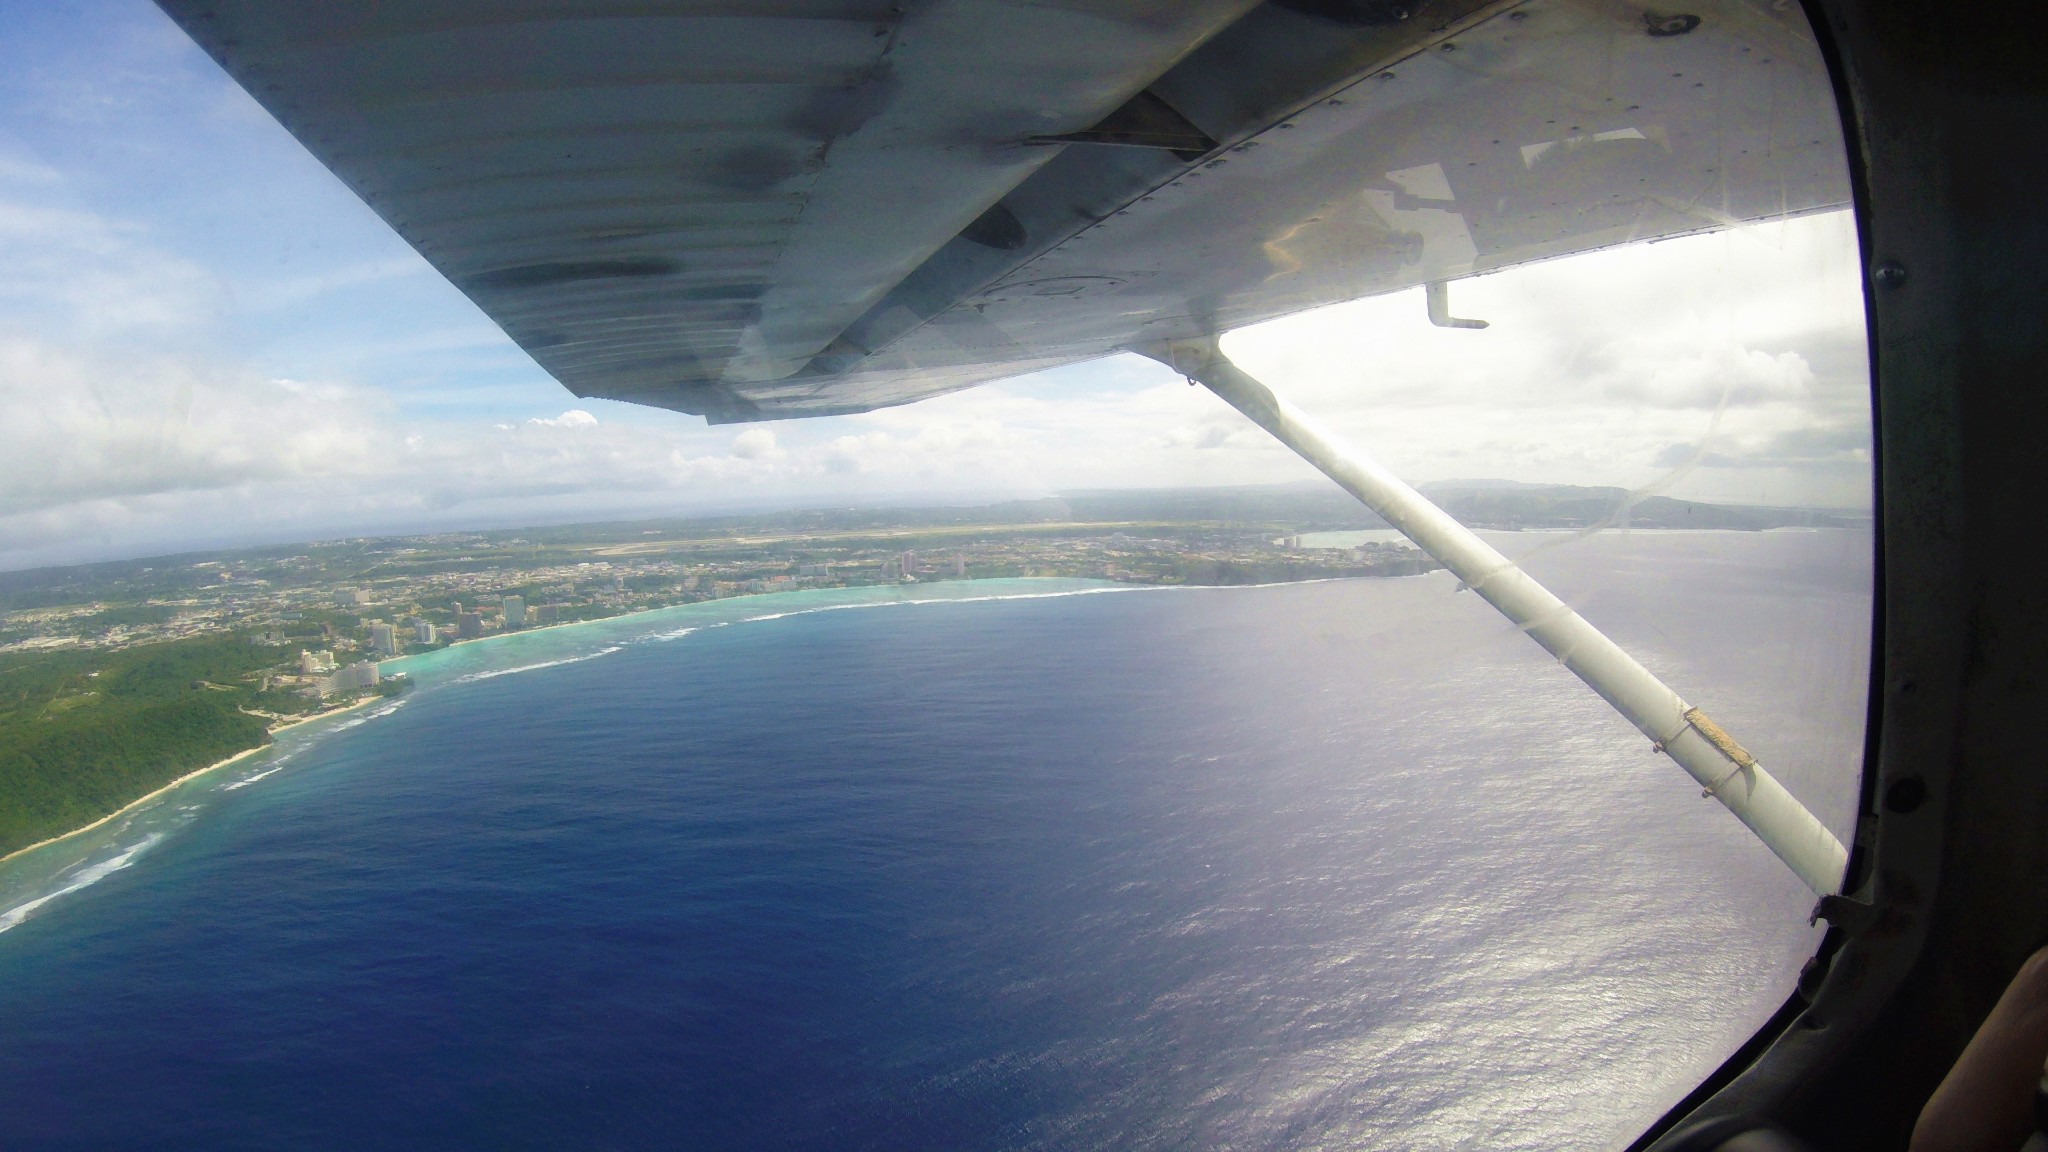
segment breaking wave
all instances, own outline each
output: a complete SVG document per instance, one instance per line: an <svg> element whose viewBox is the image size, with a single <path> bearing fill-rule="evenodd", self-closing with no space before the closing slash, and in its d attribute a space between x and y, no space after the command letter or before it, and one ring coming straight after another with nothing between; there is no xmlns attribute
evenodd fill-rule
<svg viewBox="0 0 2048 1152"><path fill-rule="evenodd" d="M135 859L163 839L163 833L151 833L138 842L112 857L81 869L62 887L0 913L0 932L5 932L17 926L46 904L61 897L90 886L110 875L131 865Z"/></svg>

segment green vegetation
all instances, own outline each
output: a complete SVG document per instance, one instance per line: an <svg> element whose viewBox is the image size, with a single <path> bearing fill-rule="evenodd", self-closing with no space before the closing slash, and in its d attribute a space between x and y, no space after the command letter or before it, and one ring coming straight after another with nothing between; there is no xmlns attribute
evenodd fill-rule
<svg viewBox="0 0 2048 1152"><path fill-rule="evenodd" d="M175 610L167 606L149 605L122 605L85 616L72 622L72 627L82 634L100 631L115 627L162 623L175 617Z"/></svg>
<svg viewBox="0 0 2048 1152"><path fill-rule="evenodd" d="M1435 563L1406 545L1383 539L1347 547L1300 546L1304 533L1384 529L1384 523L1343 491L1321 485L1077 493L970 507L808 509L775 513L348 539L0 573L0 854L87 823L187 772L265 742L269 724L307 714L343 688L329 672L373 657L521 626L502 610L508 595L524 600L527 626L588 620L676 604L759 592L1002 577L1080 577L1149 584L1251 584L1314 579L1404 576L1429 571ZM1460 480L1427 486L1430 495L1470 527L1493 529L1869 527L1867 513L1713 505L1602 488ZM300 665L302 648L319 662Z"/></svg>
<svg viewBox="0 0 2048 1152"><path fill-rule="evenodd" d="M82 826L191 771L268 742L267 719L243 709L305 708L308 702L288 694L261 691L261 670L279 661L278 653L235 636L211 636L120 650L13 653L0 657L0 855Z"/></svg>

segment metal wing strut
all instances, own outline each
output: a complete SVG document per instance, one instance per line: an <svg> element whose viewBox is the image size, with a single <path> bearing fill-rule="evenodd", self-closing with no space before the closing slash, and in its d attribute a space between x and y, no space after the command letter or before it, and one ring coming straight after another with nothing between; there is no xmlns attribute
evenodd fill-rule
<svg viewBox="0 0 2048 1152"><path fill-rule="evenodd" d="M1840 841L1728 734L1510 560L1360 450L1339 439L1231 362L1213 337L1133 348L1202 384L1349 491L1516 624L1639 729L1739 819L1816 893L1826 897L1840 890L1849 857Z"/></svg>

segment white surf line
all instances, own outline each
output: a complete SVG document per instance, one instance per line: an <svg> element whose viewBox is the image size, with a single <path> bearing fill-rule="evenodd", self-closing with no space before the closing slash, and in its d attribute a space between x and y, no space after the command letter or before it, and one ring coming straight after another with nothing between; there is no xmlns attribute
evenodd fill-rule
<svg viewBox="0 0 2048 1152"><path fill-rule="evenodd" d="M1394 577L1337 576L1231 585L1185 584L1119 584L1115 586L1048 592L894 600L812 607L748 617L707 626L719 627L729 623L752 623L830 611L1006 601L1049 599L1119 593L1231 592L1361 580L1383 580L1408 579L1439 574L1442 569Z"/></svg>
<svg viewBox="0 0 2048 1152"><path fill-rule="evenodd" d="M1363 577L1340 576L1236 585L1180 585L1117 583L1106 586L1046 592L993 593L980 595L920 597L813 606L688 625L666 631L620 637L599 651L499 669L487 669L456 676L436 686L452 686L585 661L620 651L635 644L678 640L699 631L825 612L917 606L1063 598L1120 593L1248 590L1359 579ZM536 630L487 638L502 641L546 631L622 623L636 616L669 611L663 608L646 612L569 623ZM1379 577L1375 579L1396 579L1409 577Z"/></svg>
<svg viewBox="0 0 2048 1152"><path fill-rule="evenodd" d="M93 831L142 808L165 794L196 778L214 773L247 758L274 751L278 746L275 737L287 731L317 723L371 704L375 697L292 721L270 730L271 742L247 749L214 763L185 774L138 798L92 822L1 855L0 864L35 851Z"/></svg>
<svg viewBox="0 0 2048 1152"><path fill-rule="evenodd" d="M741 618L734 623L759 622L831 611L990 602L1063 598L1090 595L1145 591L1176 586L1129 584L1105 587L1046 592L918 598L817 606Z"/></svg>
<svg viewBox="0 0 2048 1152"><path fill-rule="evenodd" d="M1121 583L1104 586L1044 592L989 593L980 595L919 597L811 606L696 624L636 636L614 637L615 641L596 651L498 669L487 669L463 674L434 686L449 687L583 662L622 651L631 645L676 641L700 631L828 612L975 603L1054 599L1119 593L1214 591L1247 590L1362 579L1358 577L1327 577L1304 580L1289 580L1239 585L1164 585ZM620 621L639 614L578 623L599 624ZM350 727L388 712L379 711L340 727Z"/></svg>
<svg viewBox="0 0 2048 1152"><path fill-rule="evenodd" d="M566 657L503 669L492 669L466 674L448 682L452 685L475 682L537 670L582 662L623 650L624 645L614 644L597 651L580 655Z"/></svg>
<svg viewBox="0 0 2048 1152"><path fill-rule="evenodd" d="M445 682L450 686L581 662L617 652L633 644L678 640L700 631L742 624L834 611L961 603L1047 599L1107 593L1130 592L1162 589L1168 586L1118 585L1117 586L1045 592L1027 592L949 597L931 597L871 601L815 606L689 625L669 630L624 638L597 651L501 669L489 669L464 674ZM587 623L604 623L625 618L615 617Z"/></svg>
<svg viewBox="0 0 2048 1152"><path fill-rule="evenodd" d="M1349 576L1243 585L1170 585L1124 584L1047 592L996 593L971 596L925 597L818 606L696 625L624 640L594 652L514 667L470 673L447 682L450 686L586 661L615 653L636 642L676 640L705 629L841 610L1051 599L1118 593L1246 590L1355 579ZM76 879L62 888L0 913L0 933L11 929L52 900L85 887L131 865L135 858L162 840L165 834L157 831L112 858L89 866L77 862L57 872L58 877L78 869ZM251 755L275 750L275 743L253 748L182 777L87 826L9 854L9 858L97 828L196 777L217 771ZM280 754L271 766L250 776L219 786L218 791L232 791L250 786L283 770L302 748ZM348 730L401 709L407 701L402 696L334 725L333 733ZM277 732L326 719L370 703L366 701L286 725ZM194 811L199 805L181 806L180 811Z"/></svg>
<svg viewBox="0 0 2048 1152"><path fill-rule="evenodd" d="M141 841L110 858L80 870L72 881L63 887L0 913L0 934L8 931L22 923L39 909L54 900L87 887L110 875L131 865L135 858L163 839L163 833L151 833Z"/></svg>
<svg viewBox="0 0 2048 1152"><path fill-rule="evenodd" d="M335 725L332 731L336 732L345 731L359 726L372 720L393 714L405 705L406 701L402 698L393 698L386 704L377 707Z"/></svg>
<svg viewBox="0 0 2048 1152"><path fill-rule="evenodd" d="M270 767L247 777L220 785L219 791L232 791L242 789L279 772L294 758L295 753L286 753L277 757ZM181 806L180 811L195 811L199 806Z"/></svg>
<svg viewBox="0 0 2048 1152"><path fill-rule="evenodd" d="M216 791L232 791L242 789L271 776L285 768L303 748L295 748L290 751L278 753L268 768L241 779L219 785ZM406 704L404 698L395 698L333 725L329 733L345 731L361 725L371 720L394 713ZM372 702L367 700L351 706L351 709L363 707ZM350 709L343 709L327 715L335 715ZM266 746L275 750L277 744Z"/></svg>
<svg viewBox="0 0 2048 1152"><path fill-rule="evenodd" d="M90 823L15 850L0 856L0 864L45 847L91 832L139 809L174 789L198 777L210 774L246 758L271 750L276 745L272 743L257 746L181 776Z"/></svg>

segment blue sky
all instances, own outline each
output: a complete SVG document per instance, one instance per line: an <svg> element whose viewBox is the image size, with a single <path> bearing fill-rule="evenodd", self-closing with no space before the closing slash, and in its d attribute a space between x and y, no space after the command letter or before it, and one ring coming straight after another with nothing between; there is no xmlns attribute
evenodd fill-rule
<svg viewBox="0 0 2048 1152"><path fill-rule="evenodd" d="M1298 481L1314 474L1212 398L1142 361L1106 360L866 416L710 429L694 417L569 396L287 135L151 5L130 0L0 0L0 388L0 567L335 535L888 500L978 500L1082 488ZM1341 306L1236 334L1226 345L1239 360L1419 481L1476 476L1636 486L1664 479L1711 433L1709 451L1671 490L1707 499L1856 505L1867 500L1867 408L1853 230L1840 215L1600 254L1461 283L1456 308L1495 321L1486 334L1429 329L1418 293Z"/></svg>
<svg viewBox="0 0 2048 1152"><path fill-rule="evenodd" d="M77 229L70 252L50 243L52 258L97 255L104 277L137 281L137 291L175 291L177 311L133 338L194 355L227 357L255 371L282 377L375 381L389 389L404 418L429 419L451 414L523 417L558 400L561 391L348 190L305 152L152 6L145 3L37 3L7 3L0 45L0 165L10 202L46 212L53 233ZM8 296L9 320L72 328L82 320L72 299L35 299L19 285ZM102 317L108 325L141 318Z"/></svg>

